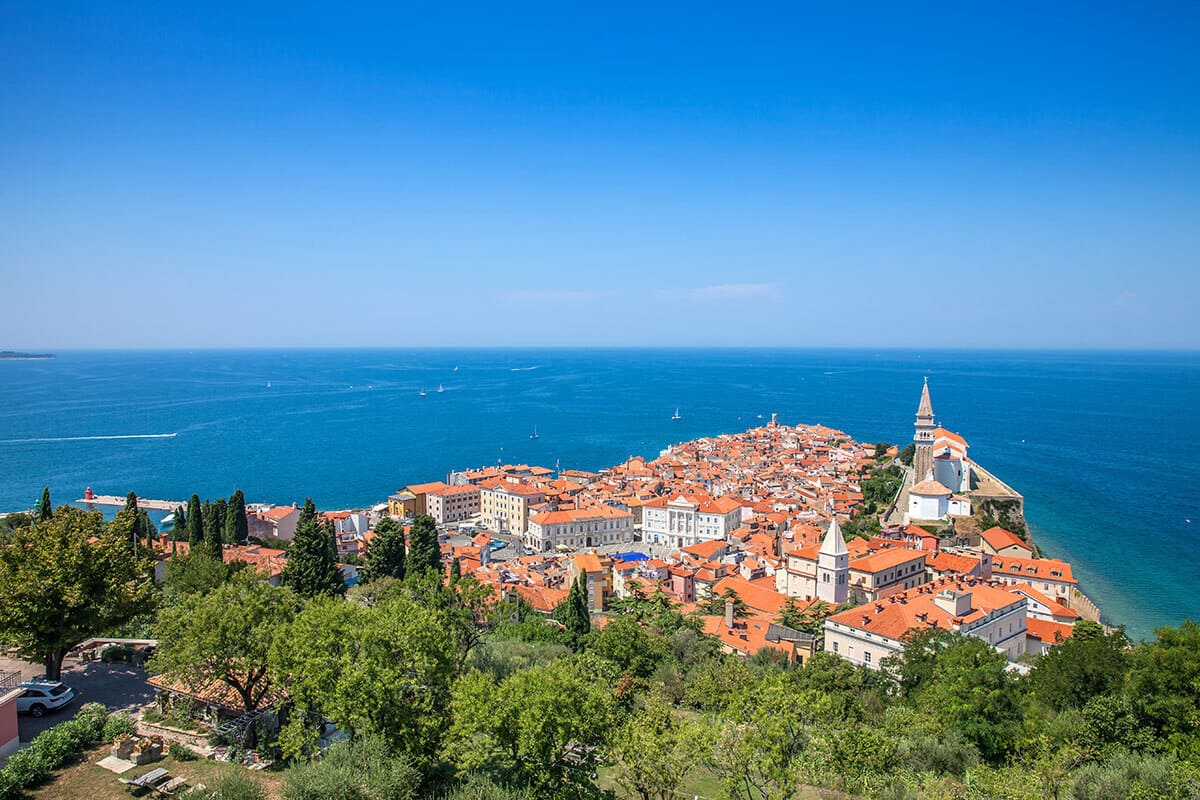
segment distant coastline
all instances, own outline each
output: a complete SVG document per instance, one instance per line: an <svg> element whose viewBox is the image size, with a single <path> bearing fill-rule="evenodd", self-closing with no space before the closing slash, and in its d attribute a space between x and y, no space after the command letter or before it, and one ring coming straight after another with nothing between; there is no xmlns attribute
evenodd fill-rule
<svg viewBox="0 0 1200 800"><path fill-rule="evenodd" d="M0 351L0 360L39 360L56 358L55 354L45 354L29 353L14 351Z"/></svg>

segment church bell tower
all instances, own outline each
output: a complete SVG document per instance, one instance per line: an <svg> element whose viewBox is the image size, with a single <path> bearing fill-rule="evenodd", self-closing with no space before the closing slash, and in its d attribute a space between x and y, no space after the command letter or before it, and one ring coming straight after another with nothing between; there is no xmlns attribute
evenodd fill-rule
<svg viewBox="0 0 1200 800"><path fill-rule="evenodd" d="M916 414L914 439L915 451L913 462L914 474L913 482L916 483L924 480L932 474L933 466L932 452L934 441L934 418L928 385L928 380L926 376Z"/></svg>

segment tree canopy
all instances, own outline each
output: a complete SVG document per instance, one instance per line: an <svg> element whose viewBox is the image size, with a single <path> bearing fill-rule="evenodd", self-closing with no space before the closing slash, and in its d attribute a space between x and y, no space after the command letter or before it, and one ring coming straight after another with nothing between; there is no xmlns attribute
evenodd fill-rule
<svg viewBox="0 0 1200 800"><path fill-rule="evenodd" d="M273 686L268 668L268 655L274 642L295 615L298 600L288 588L273 586L252 570L241 570L226 582L205 594L192 594L188 602L165 608L158 623L160 645L151 662L151 669L190 686L200 688L214 681L225 684L238 694L245 710L255 710Z"/></svg>
<svg viewBox="0 0 1200 800"><path fill-rule="evenodd" d="M436 523L433 518L427 515L417 515L409 529L409 541L406 561L405 572L410 575L416 575L427 570L442 571L440 550Z"/></svg>
<svg viewBox="0 0 1200 800"><path fill-rule="evenodd" d="M319 519L313 501L308 497L299 516L293 539L280 580L290 587L300 596L310 598L324 595L329 596L340 595L345 592L345 584L338 565L333 556L333 531Z"/></svg>
<svg viewBox="0 0 1200 800"><path fill-rule="evenodd" d="M0 640L18 646L24 656L45 664L47 677L58 679L64 655L75 645L152 609L155 595L152 577L153 562L143 550L131 547L125 532L114 532L98 512L89 512L63 505L48 518L15 531L0 552Z"/></svg>
<svg viewBox="0 0 1200 800"><path fill-rule="evenodd" d="M366 576L369 581L387 577L398 579L403 579L405 575L406 556L405 535L403 528L390 517L384 517L374 526L375 538L371 541L367 554Z"/></svg>

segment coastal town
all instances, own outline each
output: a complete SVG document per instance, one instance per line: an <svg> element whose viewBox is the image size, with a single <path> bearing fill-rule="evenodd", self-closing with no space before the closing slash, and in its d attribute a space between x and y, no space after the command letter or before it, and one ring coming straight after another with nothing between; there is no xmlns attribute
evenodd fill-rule
<svg viewBox="0 0 1200 800"><path fill-rule="evenodd" d="M386 517L406 526L424 515L436 522L444 570L472 576L502 597L519 597L548 616L566 600L571 585L582 577L595 625L604 626L610 612L628 598L657 597L700 619L703 630L730 653L749 657L768 649L801 664L820 649L871 669L902 649L906 633L933 627L977 636L1006 655L1015 670L1025 669L1022 656L1045 652L1070 636L1079 619L1100 620L1100 612L1079 588L1068 562L1042 557L1024 525L1019 494L970 458L965 437L935 423L929 383L921 387L911 446L861 444L844 432L819 425L783 425L775 416L758 428L671 445L653 460L636 456L601 472L512 464L452 471L441 480L406 485L372 508L320 512L332 528L344 581L353 586L375 536L374 525ZM243 561L278 581L301 508L250 504L246 510L250 537L267 544L226 545L225 561ZM161 577L172 554L186 553L187 544L161 534L158 573ZM888 472L897 477L883 486L891 494L868 506L863 487Z"/></svg>
<svg viewBox="0 0 1200 800"><path fill-rule="evenodd" d="M870 783L891 768L830 760L835 735L869 736L869 713L886 722L887 706L912 703L933 719L957 712L948 700L927 708L922 694L905 688L932 658L952 665L924 680L992 687L1013 701L1003 713L972 699L968 723L984 722L950 767L921 767L969 777L972 762L1001 763L1018 745L1019 691L1051 704L1075 666L1089 675L1110 657L1124 670L1126 634L1106 624L1062 560L1045 557L1030 537L1018 493L971 458L966 437L937 423L928 382L921 386L910 444L862 443L836 428L770 420L750 430L687 441L598 471L513 464L452 470L443 479L402 486L371 507L337 510L246 502L244 495L185 503L86 492L75 504L53 508L47 487L37 508L17 518L0 558L7 609L0 679L0 798L17 797L74 758L54 749L58 736L75 736L91 770L60 773L71 797L92 781L103 796L146 789L160 796L321 798L335 785L366 785L399 768L407 787L397 795L365 789L355 798L407 797L448 780L466 788L474 778L547 787L545 796L583 798L608 784L641 798L685 787L696 798L720 775L722 797L742 796L780 743L799 748L770 779L789 798L798 781L873 797ZM857 687L871 687L853 709L785 731L770 726ZM746 708L762 732L745 762L726 757L723 742L746 735ZM509 755L548 734L555 751L528 762ZM371 747L384 748L346 773L337 761ZM89 698L76 715L45 727L75 697ZM66 561L73 570L39 578L44 565ZM682 765L671 774L638 766L646 761ZM626 737L631 727L652 722L650 738ZM148 511L169 512L160 532ZM104 585L102 592L78 593L77 585ZM110 521L94 509L121 506ZM829 679L830 690L802 688Z"/></svg>

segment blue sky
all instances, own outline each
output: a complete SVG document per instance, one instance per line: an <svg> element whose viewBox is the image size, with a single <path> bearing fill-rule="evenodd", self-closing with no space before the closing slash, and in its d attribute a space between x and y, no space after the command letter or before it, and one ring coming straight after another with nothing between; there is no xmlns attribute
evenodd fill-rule
<svg viewBox="0 0 1200 800"><path fill-rule="evenodd" d="M374 10L338 5L69 4L0 2L0 276L7 301L0 319L0 348L491 345L663 345L1070 347L1197 348L1200 342L1200 9L1196 4L890 4L829 14L824 4L522 5L385 4Z"/></svg>

